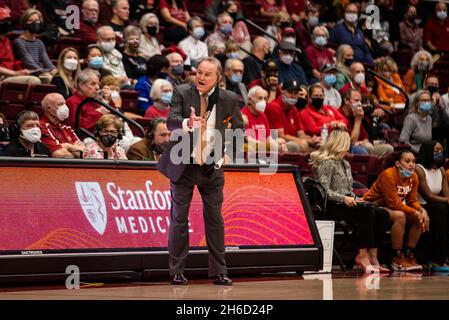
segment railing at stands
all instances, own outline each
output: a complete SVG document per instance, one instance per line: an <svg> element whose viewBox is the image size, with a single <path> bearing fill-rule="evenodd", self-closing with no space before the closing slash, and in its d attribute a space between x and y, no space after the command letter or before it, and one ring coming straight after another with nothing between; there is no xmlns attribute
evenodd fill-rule
<svg viewBox="0 0 449 320"><path fill-rule="evenodd" d="M259 31L276 42L276 43L280 43L279 42L275 37L268 33L262 28L261 27L250 20L244 17L242 17L241 20L242 20L246 23Z"/></svg>
<svg viewBox="0 0 449 320"><path fill-rule="evenodd" d="M79 128L79 119L80 113L83 107L89 102L95 102L99 104L107 109L112 113L116 115L125 121L135 126L140 132L143 138L145 135L145 131L141 125L135 121L124 115L124 114L113 107L97 99L93 98L87 98L81 102L76 111L75 120L75 132L79 135L79 131L95 140L95 136L90 132L84 128Z"/></svg>
<svg viewBox="0 0 449 320"><path fill-rule="evenodd" d="M399 90L404 96L406 101L405 106L402 110L396 113L397 115L401 115L407 111L409 107L409 99L408 95L401 87L390 81L384 77L380 75L372 70L368 68L365 71L375 77L380 79L388 84L393 87Z"/></svg>

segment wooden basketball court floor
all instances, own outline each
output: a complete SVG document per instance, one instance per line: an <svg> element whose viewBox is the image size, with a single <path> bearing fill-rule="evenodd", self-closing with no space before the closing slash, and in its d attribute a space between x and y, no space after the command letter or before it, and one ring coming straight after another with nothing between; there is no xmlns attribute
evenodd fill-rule
<svg viewBox="0 0 449 320"><path fill-rule="evenodd" d="M167 280L130 282L82 283L80 289L70 290L66 289L65 284L44 284L29 286L23 284L19 286L5 285L0 286L0 300L118 300L241 300L449 300L449 275L426 272L420 274L412 273L395 273L384 275L368 275L355 271L344 272L335 271L331 274L306 274L302 276L298 276L293 273L287 273L233 277L234 285L229 287L213 285L210 279L198 278L190 279L189 286L172 286Z"/></svg>

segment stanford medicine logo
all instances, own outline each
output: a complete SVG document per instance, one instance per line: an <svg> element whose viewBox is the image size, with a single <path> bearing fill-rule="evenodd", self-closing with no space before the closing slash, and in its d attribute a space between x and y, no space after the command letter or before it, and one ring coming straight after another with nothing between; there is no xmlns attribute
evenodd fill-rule
<svg viewBox="0 0 449 320"><path fill-rule="evenodd" d="M107 221L107 214L105 202L103 194L100 187L99 183L95 182L75 182L78 198L81 206L85 215L92 226L100 235L103 235L106 227Z"/></svg>

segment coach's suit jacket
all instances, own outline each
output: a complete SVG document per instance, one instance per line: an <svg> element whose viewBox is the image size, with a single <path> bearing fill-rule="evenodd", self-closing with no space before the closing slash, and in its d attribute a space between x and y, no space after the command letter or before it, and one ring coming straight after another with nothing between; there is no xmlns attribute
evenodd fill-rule
<svg viewBox="0 0 449 320"><path fill-rule="evenodd" d="M221 145L224 149L225 128L227 130L229 121L232 125L231 128L234 129L244 129L242 116L238 104L238 100L235 93L221 89L217 86L211 95L208 100L208 110L213 108L216 103L216 118L215 129L221 131ZM181 133L183 120L190 117L191 109L192 105L195 109L195 113L198 117L200 113L200 95L194 84L184 84L175 87L172 100L169 116L167 122L167 126L170 131L177 129ZM179 143L183 135L176 136L172 133L171 141L159 160L157 167L160 172L174 182L178 181L185 169L186 163L174 164L170 158L170 152L175 145ZM193 149L193 135L191 132L183 134L189 134L191 143L188 154L182 154L183 159L188 160Z"/></svg>

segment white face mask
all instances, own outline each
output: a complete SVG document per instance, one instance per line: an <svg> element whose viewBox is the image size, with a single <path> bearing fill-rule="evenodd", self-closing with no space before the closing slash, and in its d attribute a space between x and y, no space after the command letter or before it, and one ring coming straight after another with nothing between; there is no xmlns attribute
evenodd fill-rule
<svg viewBox="0 0 449 320"><path fill-rule="evenodd" d="M345 15L345 19L349 22L355 24L358 20L358 15L355 13L346 13Z"/></svg>
<svg viewBox="0 0 449 320"><path fill-rule="evenodd" d="M69 117L69 109L65 103L64 105L60 106L57 110L56 114L57 118L61 121L63 121Z"/></svg>
<svg viewBox="0 0 449 320"><path fill-rule="evenodd" d="M255 105L256 112L257 110L259 113L263 113L265 111L266 107L266 101L264 100L260 101L258 101Z"/></svg>
<svg viewBox="0 0 449 320"><path fill-rule="evenodd" d="M112 91L111 92L111 98L114 102L115 101L119 98L120 98L120 94L115 90L114 90Z"/></svg>
<svg viewBox="0 0 449 320"><path fill-rule="evenodd" d="M359 85L361 85L365 80L365 74L363 73L359 73L357 74L356 74L354 78L354 82Z"/></svg>
<svg viewBox="0 0 449 320"><path fill-rule="evenodd" d="M40 128L35 127L30 129L25 130L21 129L21 136L27 141L34 144L35 143L39 141L41 137L41 132Z"/></svg>
<svg viewBox="0 0 449 320"><path fill-rule="evenodd" d="M115 48L116 43L115 41L112 41L108 42L100 42L99 45L105 52L109 52L113 51L114 47Z"/></svg>
<svg viewBox="0 0 449 320"><path fill-rule="evenodd" d="M78 60L74 58L64 59L64 64L63 64L65 68L71 71L73 71L77 69L78 65Z"/></svg>
<svg viewBox="0 0 449 320"><path fill-rule="evenodd" d="M293 56L289 55L284 55L279 59L285 64L290 65L293 61L294 60Z"/></svg>

